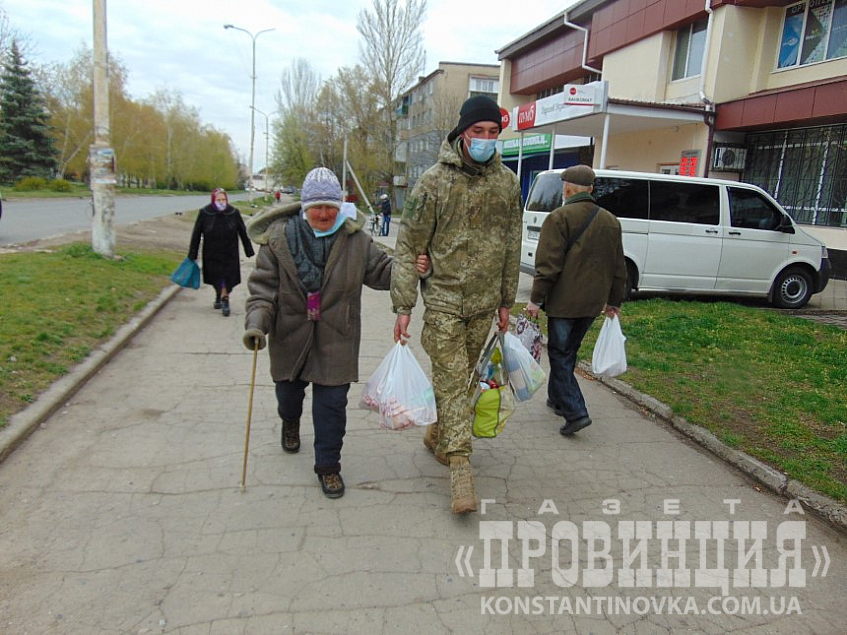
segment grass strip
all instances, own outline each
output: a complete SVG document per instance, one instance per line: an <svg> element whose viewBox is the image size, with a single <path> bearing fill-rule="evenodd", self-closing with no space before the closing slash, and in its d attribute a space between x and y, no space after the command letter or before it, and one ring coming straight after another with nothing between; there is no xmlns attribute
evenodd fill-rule
<svg viewBox="0 0 847 635"><path fill-rule="evenodd" d="M841 501L847 501L847 331L774 311L724 302L681 301L653 298L626 303L620 320L626 338L628 371L618 378L671 407L676 414L713 432L724 443L758 458L808 486ZM579 356L590 362L592 350L603 320L597 319L586 337ZM546 320L541 319L542 330L546 333ZM523 306L516 306L513 312L517 314Z"/></svg>
<svg viewBox="0 0 847 635"><path fill-rule="evenodd" d="M4 254L0 256L0 275L5 283L0 288L0 397L0 427L5 427L11 415L23 409L55 381L84 359L94 348L108 339L170 284L169 275L183 256L169 252L121 253L117 259L103 258L85 244L69 244L52 251Z"/></svg>

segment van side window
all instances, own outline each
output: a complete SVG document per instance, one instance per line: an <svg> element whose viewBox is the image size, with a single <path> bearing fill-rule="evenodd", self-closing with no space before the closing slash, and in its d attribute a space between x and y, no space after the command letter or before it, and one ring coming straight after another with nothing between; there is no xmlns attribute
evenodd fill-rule
<svg viewBox="0 0 847 635"><path fill-rule="evenodd" d="M716 225L720 222L719 188L715 185L679 183L675 182L654 181L650 182L650 220L693 223L697 224Z"/></svg>
<svg viewBox="0 0 847 635"><path fill-rule="evenodd" d="M757 192L735 187L728 187L729 194L731 221L732 227L755 229L774 230L779 227L783 219L783 214Z"/></svg>
<svg viewBox="0 0 847 635"><path fill-rule="evenodd" d="M562 194L563 184L559 173L553 173L541 174L537 176L531 188L526 205L526 211L550 212L562 205Z"/></svg>
<svg viewBox="0 0 847 635"><path fill-rule="evenodd" d="M649 198L647 180L637 179L609 178L601 177L596 179L593 195L597 204L620 218L648 219L648 204Z"/></svg>

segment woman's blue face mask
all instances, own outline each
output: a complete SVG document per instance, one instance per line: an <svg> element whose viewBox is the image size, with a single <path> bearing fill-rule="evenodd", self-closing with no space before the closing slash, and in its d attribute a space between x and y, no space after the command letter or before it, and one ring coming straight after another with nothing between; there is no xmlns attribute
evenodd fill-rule
<svg viewBox="0 0 847 635"><path fill-rule="evenodd" d="M497 139L489 139L473 138L469 140L466 138L465 140L470 142L468 146L468 152L472 159L479 163L484 163L491 159L495 152Z"/></svg>

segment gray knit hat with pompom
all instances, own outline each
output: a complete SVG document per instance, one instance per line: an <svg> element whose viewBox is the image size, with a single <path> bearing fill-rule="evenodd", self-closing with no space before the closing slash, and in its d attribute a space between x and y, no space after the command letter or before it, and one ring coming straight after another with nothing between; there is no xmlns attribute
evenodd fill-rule
<svg viewBox="0 0 847 635"><path fill-rule="evenodd" d="M325 167L318 167L310 171L305 178L301 190L301 206L304 211L311 207L322 205L333 206L340 209L343 199L342 190L338 179L332 171Z"/></svg>

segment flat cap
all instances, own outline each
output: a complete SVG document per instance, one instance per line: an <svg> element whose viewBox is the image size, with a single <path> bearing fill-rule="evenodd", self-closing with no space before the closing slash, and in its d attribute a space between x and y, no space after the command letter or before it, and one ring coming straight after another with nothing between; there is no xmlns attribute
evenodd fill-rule
<svg viewBox="0 0 847 635"><path fill-rule="evenodd" d="M562 172L561 177L562 181L568 182L576 185L585 186L593 186L595 179L595 173L591 167L587 165L580 164L569 167Z"/></svg>

